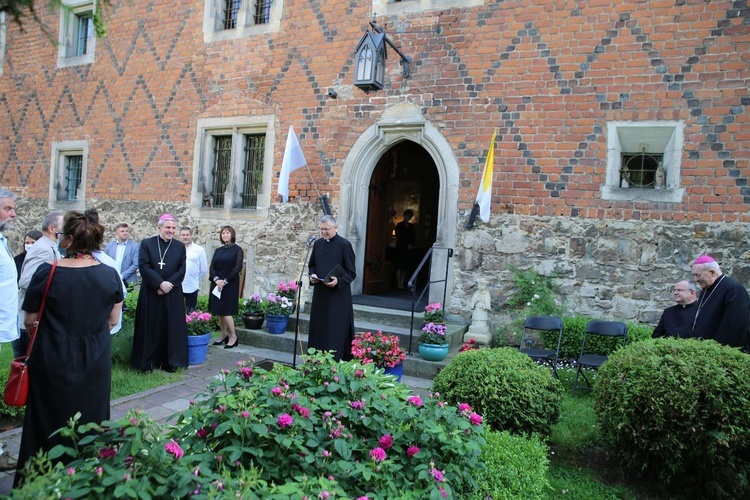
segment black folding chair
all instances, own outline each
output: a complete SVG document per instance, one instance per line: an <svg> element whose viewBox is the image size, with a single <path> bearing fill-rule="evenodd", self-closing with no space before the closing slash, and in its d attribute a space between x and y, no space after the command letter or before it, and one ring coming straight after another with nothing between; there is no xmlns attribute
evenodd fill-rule
<svg viewBox="0 0 750 500"><path fill-rule="evenodd" d="M579 378L582 375L587 385L586 387L581 386L582 389L590 390L594 388L584 372L584 368L596 370L608 359L607 355L591 353L586 353L587 338L594 336L612 338L617 338L622 337L622 346L624 347L626 343L627 328L625 323L609 321L590 321L587 325L584 334L579 358L576 361L578 366L574 386L574 392L577 391Z"/></svg>
<svg viewBox="0 0 750 500"><path fill-rule="evenodd" d="M559 379L559 376L556 370L563 329L563 322L559 317L543 316L533 316L527 318L523 327L519 351L526 354L534 360L550 363L555 376ZM545 349L542 335L544 332L554 332L557 336L557 344L556 349Z"/></svg>

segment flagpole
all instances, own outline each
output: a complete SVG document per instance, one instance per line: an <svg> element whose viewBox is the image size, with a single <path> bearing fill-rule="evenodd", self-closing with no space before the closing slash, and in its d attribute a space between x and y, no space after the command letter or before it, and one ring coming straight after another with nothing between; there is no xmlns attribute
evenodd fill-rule
<svg viewBox="0 0 750 500"><path fill-rule="evenodd" d="M468 230L473 230L476 218L479 214L480 210L480 205L476 202L474 202L469 218L465 227Z"/></svg>

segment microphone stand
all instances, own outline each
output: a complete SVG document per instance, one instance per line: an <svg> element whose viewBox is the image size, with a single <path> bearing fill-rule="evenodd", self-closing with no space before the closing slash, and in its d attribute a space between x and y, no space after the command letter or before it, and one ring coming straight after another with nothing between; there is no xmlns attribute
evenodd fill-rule
<svg viewBox="0 0 750 500"><path fill-rule="evenodd" d="M313 236L306 245L306 250L304 258L302 262L299 279L297 283L298 288L297 293L296 322L295 331L293 357L292 368L296 368L297 348L299 339L300 327L300 311L302 303L301 301L302 287L302 280L305 269L313 242L315 241L315 237ZM300 349L301 351L301 344Z"/></svg>

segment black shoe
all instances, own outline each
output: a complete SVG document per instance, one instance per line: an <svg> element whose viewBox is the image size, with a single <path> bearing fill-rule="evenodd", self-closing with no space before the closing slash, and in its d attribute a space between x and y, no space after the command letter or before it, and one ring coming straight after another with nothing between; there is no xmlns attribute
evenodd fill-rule
<svg viewBox="0 0 750 500"><path fill-rule="evenodd" d="M213 344L211 345L218 346L219 346L223 344L228 344L229 338L229 336L224 337L226 338L221 339L218 341L213 342Z"/></svg>
<svg viewBox="0 0 750 500"><path fill-rule="evenodd" d="M226 343L228 344L224 346L224 349L230 349L238 346L239 342L239 341L238 337L233 344Z"/></svg>
<svg viewBox="0 0 750 500"><path fill-rule="evenodd" d="M162 365L162 370L168 373L174 373L177 371L177 367L175 367L168 365L164 365L163 367Z"/></svg>

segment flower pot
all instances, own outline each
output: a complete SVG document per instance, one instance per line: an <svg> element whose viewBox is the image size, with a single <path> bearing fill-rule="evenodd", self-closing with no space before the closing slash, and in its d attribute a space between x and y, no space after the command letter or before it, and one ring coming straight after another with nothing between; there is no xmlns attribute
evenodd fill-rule
<svg viewBox="0 0 750 500"><path fill-rule="evenodd" d="M208 346L211 336L210 332L202 335L192 335L187 337L188 343L188 364L191 365L203 364L206 360Z"/></svg>
<svg viewBox="0 0 750 500"><path fill-rule="evenodd" d="M424 360L431 361L441 361L445 359L448 353L449 347L447 344L443 345L429 344L419 344L419 351L420 355Z"/></svg>
<svg viewBox="0 0 750 500"><path fill-rule="evenodd" d="M266 314L266 323L268 328L268 332L272 334L283 334L285 331L288 323L289 315L280 315Z"/></svg>
<svg viewBox="0 0 750 500"><path fill-rule="evenodd" d="M382 367L387 375L394 375L399 383L403 375L403 363L399 362L396 366L392 367Z"/></svg>
<svg viewBox="0 0 750 500"><path fill-rule="evenodd" d="M250 329L254 329L256 330L261 329L265 318L264 314L254 315L249 315L247 314L242 317L245 328Z"/></svg>

